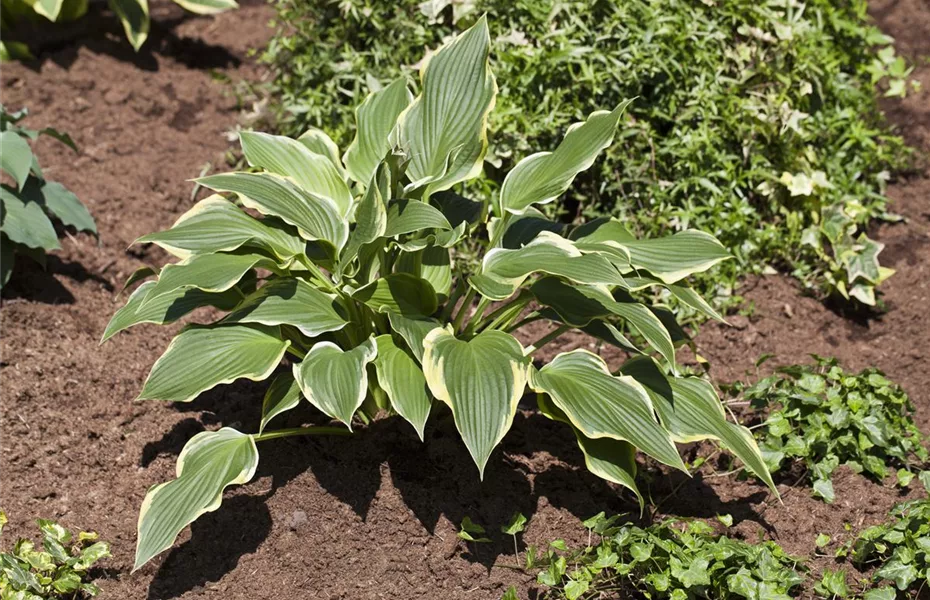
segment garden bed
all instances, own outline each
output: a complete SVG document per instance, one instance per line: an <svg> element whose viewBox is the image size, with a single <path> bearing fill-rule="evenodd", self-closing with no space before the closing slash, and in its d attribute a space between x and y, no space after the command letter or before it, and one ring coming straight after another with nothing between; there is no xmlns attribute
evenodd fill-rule
<svg viewBox="0 0 930 600"><path fill-rule="evenodd" d="M114 548L101 584L103 598L263 598L267 595L351 599L394 597L497 598L512 584L526 597L533 577L501 566L513 563L510 537L494 534L495 543L465 547L456 537L456 527L465 515L495 531L518 509L531 519L523 541L543 545L556 538L582 543L587 539L579 521L600 511L637 513L631 496L587 473L571 432L528 410L518 414L500 459L490 461L482 485L451 421L431 420L422 445L400 419L380 421L350 438L282 440L265 447L255 482L228 491L222 510L200 518L169 553L130 575L138 510L148 486L172 478L177 453L196 431L257 421L263 385L243 382L213 390L192 404L175 406L133 402L150 367L168 343L173 328L138 327L98 347L103 328L118 305L112 299L126 277L142 264L162 264L167 257L155 248L127 247L137 236L166 227L192 204L190 180L207 167L223 170L230 131L240 116L235 98L215 74L254 81L262 76L246 52L266 42L272 10L258 2L210 20L180 17L180 11L154 12L153 36L140 54L133 53L116 28L48 52L41 63L3 65L4 104L32 107L31 126L55 125L71 133L81 152L43 141L37 147L48 175L74 191L96 216L101 238L99 247L91 237L65 238L62 251L50 257L48 274L22 263L6 293L2 313L1 505L10 515L9 537L27 533L28 522L37 517L58 518L67 526L96 529ZM869 320L847 318L800 294L790 280L775 276L748 282L743 292L753 311L730 318L732 327L707 324L696 340L717 382L743 378L762 353L777 355L765 368L804 360L807 353L837 356L850 368L880 367L912 396L922 431L930 433L930 329L926 317L930 263L930 172L909 174L889 187L892 209L909 220L877 229L873 237L887 245L882 260L899 272L882 286L888 313ZM797 555L811 555L818 532L843 542L862 527L879 522L893 504L909 496L846 471L838 472L834 506L812 499L807 489L781 481L782 504L761 484L713 474L707 467L690 480L677 476L657 480L649 491L659 514L704 517L731 513L737 534L753 540L761 533ZM930 10L919 0L887 1L874 4L873 13L886 32L899 39L899 51L910 57L930 55ZM930 64L916 62L923 90L885 107L909 143L930 152ZM568 339L557 351L588 343L585 339ZM832 566L833 559L822 558L814 566Z"/></svg>

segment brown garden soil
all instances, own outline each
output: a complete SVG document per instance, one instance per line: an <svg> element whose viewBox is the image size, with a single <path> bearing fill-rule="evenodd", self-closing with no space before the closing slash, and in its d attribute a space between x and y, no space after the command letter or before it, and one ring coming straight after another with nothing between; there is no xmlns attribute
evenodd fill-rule
<svg viewBox="0 0 930 600"><path fill-rule="evenodd" d="M30 106L32 126L52 125L69 131L81 149L77 155L55 143L39 141L38 152L48 177L62 182L86 202L99 223L100 239L67 236L46 271L20 264L2 306L1 504L12 519L5 540L31 533L35 517L57 518L70 527L93 528L113 544L113 556L98 575L103 598L128 599L400 598L493 599L515 584L523 597L535 597L531 576L512 569L511 539L496 533L494 543L467 548L456 541L455 527L465 515L496 530L517 509L532 518L522 544L544 544L559 536L574 544L587 541L579 521L600 511L637 513L628 495L587 473L570 432L528 410L520 411L510 434L490 462L482 484L448 417L432 420L422 445L408 426L396 419L380 420L350 438L280 440L263 447L259 471L253 483L227 491L222 508L201 518L161 557L131 575L137 512L147 487L173 477L176 456L193 433L223 425L252 430L258 421L263 385L248 383L225 386L184 407L133 402L149 369L169 341L174 328L137 327L98 347L118 287L139 265L164 263L166 256L155 249L128 246L137 236L166 227L192 203L190 180L206 168L221 169L240 110L230 88L213 75L255 81L264 75L247 53L268 41L271 9L255 1L211 19L187 18L171 6L155 5L153 34L141 54L132 53L112 20L98 20L75 41L57 41L47 47L37 63L3 65L2 100L8 107ZM908 218L904 224L880 226L874 234L886 247L882 260L899 271L884 287L887 314L866 320L845 318L800 293L793 281L779 276L750 281L743 292L754 311L731 319L732 326L706 325L696 339L718 382L744 378L758 356L773 352L777 357L764 367L805 360L808 353L838 356L848 367L878 366L903 385L917 405L919 426L930 434L930 327L926 318L930 287L930 172L904 175L889 188L894 210ZM721 463L692 477L656 477L649 492L660 514L701 517L730 513L736 536L773 538L797 555L811 556L817 533L829 533L841 544L860 528L878 522L895 502L922 494L879 485L842 469L836 478L836 505L814 501L806 489L781 482L782 504L758 483L737 481ZM885 31L899 39L901 51L910 57L930 56L930 4L925 0L879 0L871 11ZM884 106L890 118L915 147L930 151L930 63L923 59L915 72L924 90ZM560 349L589 344L586 339L566 339ZM819 558L814 569L833 566L833 559Z"/></svg>

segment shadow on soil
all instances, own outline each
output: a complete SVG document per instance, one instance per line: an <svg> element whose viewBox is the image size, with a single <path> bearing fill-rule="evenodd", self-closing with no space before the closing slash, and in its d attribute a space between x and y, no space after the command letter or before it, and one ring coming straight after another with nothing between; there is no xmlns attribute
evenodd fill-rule
<svg viewBox="0 0 930 600"><path fill-rule="evenodd" d="M45 268L26 258L22 257L17 260L9 284L3 288L3 299L19 298L46 304L74 304L75 298L59 280L57 276L64 276L77 282L96 281L109 292L113 292L113 286L108 280L88 271L80 263L60 260L56 255L47 255Z"/></svg>
<svg viewBox="0 0 930 600"><path fill-rule="evenodd" d="M398 417L378 420L349 437L303 437L263 443L257 479L271 477L271 489L247 496L248 487L229 497L218 511L205 515L193 524L191 539L173 550L159 569L150 589L149 600L165 600L220 580L244 555L255 551L271 531L272 520L265 502L278 489L305 472L310 472L324 490L349 506L364 520L386 476L424 528L433 533L442 516L457 525L466 515L477 523L494 526L505 523L518 510L531 519L541 499L584 520L599 512L624 513L636 520L640 510L629 493L589 473L570 429L528 409L517 412L511 432L488 462L483 483L455 428L450 412L443 405L434 410L422 444L410 425ZM178 455L186 441L208 424L234 426L250 432L258 426L263 384L245 382L214 389L192 404L179 406L179 410L201 412L201 419L183 419L160 440L146 445L139 464L146 466L158 455ZM689 486L679 510L683 516L711 516L729 513L737 520L751 519L769 527L744 500L724 502L703 481L680 474L665 478L671 491L683 480ZM488 569L512 556L513 546L509 536L491 535L495 542L453 546L449 556L457 554ZM271 429L322 421L305 402L282 417ZM760 501L768 493L761 487L749 502ZM661 497L675 492L652 490Z"/></svg>

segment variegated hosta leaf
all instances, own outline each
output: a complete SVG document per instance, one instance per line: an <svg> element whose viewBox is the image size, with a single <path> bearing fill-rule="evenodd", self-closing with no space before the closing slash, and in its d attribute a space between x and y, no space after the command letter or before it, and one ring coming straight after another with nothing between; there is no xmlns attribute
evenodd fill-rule
<svg viewBox="0 0 930 600"><path fill-rule="evenodd" d="M397 313L393 313L389 312L388 315L392 330L398 333L404 340L413 353L417 360L422 363L423 353L423 343L426 337L432 330L440 327L439 321L431 318L419 316L407 316Z"/></svg>
<svg viewBox="0 0 930 600"><path fill-rule="evenodd" d="M609 438L590 439L585 436L573 425L567 415L556 406L546 394L538 394L537 398L539 410L548 418L566 423L572 428L579 446L585 458L586 466L591 473L608 481L624 486L635 494L642 510L644 506L644 500L635 482L637 468L635 460L636 448L628 442Z"/></svg>
<svg viewBox="0 0 930 600"><path fill-rule="evenodd" d="M240 140L244 155L251 166L258 167L275 174L288 177L304 190L314 195L331 201L338 209L342 216L348 215L352 206L352 195L341 174L335 167L327 156L313 152L300 142L285 136L278 136L257 132L240 132Z"/></svg>
<svg viewBox="0 0 930 600"><path fill-rule="evenodd" d="M457 428L478 468L481 477L490 454L511 427L518 403L525 390L529 360L520 344L512 335L499 331L484 331L468 341L457 339L450 328L439 328L430 332L424 340L423 369L430 390L435 397L450 406Z"/></svg>
<svg viewBox="0 0 930 600"><path fill-rule="evenodd" d="M261 420L259 430L260 434L273 418L296 407L299 403L301 391L291 371L285 371L278 375L272 382L267 390L263 400Z"/></svg>
<svg viewBox="0 0 930 600"><path fill-rule="evenodd" d="M229 10L239 8L235 0L173 0L179 5L185 9L193 13L203 15L208 15L215 14Z"/></svg>
<svg viewBox="0 0 930 600"><path fill-rule="evenodd" d="M208 327L191 327L183 331L172 340L165 352L153 366L138 399L145 399L181 402L189 402L205 391L221 384L230 383L241 378L260 381L268 377L279 363L290 343L281 339L277 328L252 325L221 325Z"/></svg>
<svg viewBox="0 0 930 600"><path fill-rule="evenodd" d="M487 118L496 98L497 86L488 61L490 42L486 17L481 17L476 24L447 43L426 60L421 72L422 92L400 116L397 125L398 144L407 151L410 158L407 173L412 183L407 186L409 190L425 188L423 197L451 187L456 183L476 177L480 173L487 148Z"/></svg>
<svg viewBox="0 0 930 600"><path fill-rule="evenodd" d="M436 294L430 282L425 279L406 273L392 273L356 290L352 297L379 312L397 313L413 317L421 316L426 317L436 311L438 304Z"/></svg>
<svg viewBox="0 0 930 600"><path fill-rule="evenodd" d="M584 254L570 241L545 230L530 243L519 249L494 248L485 255L480 274L472 277L470 282L483 295L493 300L502 300L511 296L530 273L542 272L563 277L580 284L599 284L625 286L624 281L618 270L604 257L597 254Z"/></svg>
<svg viewBox="0 0 930 600"><path fill-rule="evenodd" d="M179 218L170 229L141 237L133 243L154 243L179 258L186 258L193 254L204 254L233 251L247 244L266 249L282 260L286 261L303 253L306 245L305 241L277 227L269 226L258 219L252 217L232 203L218 195L214 194L196 204Z"/></svg>
<svg viewBox="0 0 930 600"><path fill-rule="evenodd" d="M87 209L76 196L62 185L56 182L42 181L39 191L46 208L50 211L66 226L73 227L78 231L86 231L97 235L97 230L95 222Z"/></svg>
<svg viewBox="0 0 930 600"><path fill-rule="evenodd" d="M344 308L337 302L335 295L322 292L306 281L298 278L276 278L264 285L241 302L237 309L223 320L224 323L258 323L266 325L290 325L295 327L308 337L315 337L324 333L341 329L347 324Z"/></svg>
<svg viewBox="0 0 930 600"><path fill-rule="evenodd" d="M380 335L376 339L378 349L375 364L379 385L387 394L394 409L413 426L422 442L424 429L429 415L432 401L428 392L425 377L420 367L414 359L394 343L391 335Z"/></svg>
<svg viewBox="0 0 930 600"><path fill-rule="evenodd" d="M27 200L12 188L0 184L0 208L2 208L2 222L0 222L0 230L12 241L31 248L50 250L59 249L60 247L53 225L40 204L34 201Z"/></svg>
<svg viewBox="0 0 930 600"><path fill-rule="evenodd" d="M277 217L297 228L300 236L308 240L323 240L329 242L339 252L345 244L348 236L348 222L340 211L338 206L328 199L314 195L302 189L285 178L267 173L230 173L210 176L195 180L200 184L215 191L237 193L244 205L265 215Z"/></svg>
<svg viewBox="0 0 930 600"><path fill-rule="evenodd" d="M33 155L30 147L24 138L14 131L7 130L0 133L0 169L8 173L17 184L19 190L23 189L29 176L33 161Z"/></svg>
<svg viewBox="0 0 930 600"><path fill-rule="evenodd" d="M408 238L404 242L398 241L392 241L396 246L406 252L416 252L422 250L431 246L443 248L451 248L462 240L467 232L467 224L462 222L453 229L446 231L434 231L420 237Z"/></svg>
<svg viewBox="0 0 930 600"><path fill-rule="evenodd" d="M453 229L443 213L434 207L424 202L406 199L398 199L392 202L388 208L387 223L384 235L390 237L421 231L425 229L432 229L449 230Z"/></svg>
<svg viewBox="0 0 930 600"><path fill-rule="evenodd" d="M188 441L178 458L176 479L153 487L147 493L139 515L137 548L133 570L138 569L152 558L172 545L180 531L203 514L218 509L221 503L223 491L228 485L248 483L255 474L259 458L253 437L225 427L215 432L200 432Z"/></svg>
<svg viewBox="0 0 930 600"><path fill-rule="evenodd" d="M293 373L305 397L315 406L327 415L344 423L351 431L351 418L363 402L367 392L368 384L367 365L377 357L377 347L374 338L370 338L352 350L344 351L335 344L328 342L319 342L310 349L303 361L293 366Z"/></svg>
<svg viewBox="0 0 930 600"><path fill-rule="evenodd" d="M206 254L195 255L181 263L167 265L162 269L157 282L143 301L141 307L143 309L161 295L187 289L199 289L206 292L217 293L232 289L249 270L260 266L267 268L274 267L273 261L264 256L253 254Z"/></svg>
<svg viewBox="0 0 930 600"><path fill-rule="evenodd" d="M675 351L671 335L660 319L644 305L632 300L621 302L617 301L604 286L570 285L554 277L545 277L534 283L530 289L540 304L550 307L556 312L564 323L577 327L583 327L598 319L610 316L617 316L627 321L654 348L674 367L675 361Z"/></svg>
<svg viewBox="0 0 930 600"><path fill-rule="evenodd" d="M346 178L345 170L340 158L340 152L338 147L332 139L323 131L317 128L311 127L298 137L298 141L314 153L323 155L330 159L331 162L344 179Z"/></svg>
<svg viewBox="0 0 930 600"><path fill-rule="evenodd" d="M447 298L453 282L453 277L450 250L439 246L430 245L423 249L410 252L403 252L394 267L397 271L409 273L417 277L421 277L431 284L439 300L443 301Z"/></svg>
<svg viewBox="0 0 930 600"><path fill-rule="evenodd" d="M759 477L778 496L777 490L756 443L748 429L727 420L725 411L712 385L706 381L693 377L666 377L649 357L636 357L624 363L620 372L635 379L647 390L662 421L676 440L683 443L709 439L715 439L744 463L748 469Z"/></svg>
<svg viewBox="0 0 930 600"><path fill-rule="evenodd" d="M134 50L138 51L148 37L150 26L148 0L108 0L109 7L120 19L127 37Z"/></svg>
<svg viewBox="0 0 930 600"><path fill-rule="evenodd" d="M501 190L500 201L502 210L515 214L521 214L531 205L551 202L567 190L579 173L589 168L600 153L611 144L620 117L629 104L630 100L623 102L612 111L597 111L591 114L586 121L573 124L568 130L564 138L554 152L540 152L524 158L506 176Z"/></svg>
<svg viewBox="0 0 930 600"><path fill-rule="evenodd" d="M124 306L117 311L110 320L101 339L101 344L117 333L135 325L143 323L167 324L175 321L194 310L204 306L214 306L227 310L234 308L242 298L238 291L230 290L217 294L189 288L182 288L160 295L157 299L142 306L143 302L148 294L156 285L156 281L147 281L132 293Z"/></svg>
<svg viewBox="0 0 930 600"><path fill-rule="evenodd" d="M49 20L53 22L57 21L59 15L65 0L37 0L32 6L35 12L45 17Z"/></svg>
<svg viewBox="0 0 930 600"><path fill-rule="evenodd" d="M634 378L612 375L602 359L585 349L561 354L540 370L531 370L529 381L535 391L548 394L553 402L585 437L593 439L610 438L629 442L662 463L687 471L668 432L656 419L647 391Z"/></svg>
<svg viewBox="0 0 930 600"><path fill-rule="evenodd" d="M378 165L391 148L389 136L394 127L398 117L414 98L407 88L406 81L403 77L394 81L386 87L367 96L361 105L356 108L356 135L343 157L348 175L358 183L367 184L373 175Z"/></svg>
<svg viewBox="0 0 930 600"><path fill-rule="evenodd" d="M341 256L341 264L343 268L355 258L361 248L385 235L388 219L386 203L389 198L390 176L386 167L382 166L379 170L377 166L371 179L368 188L356 208L355 214L356 224L349 237L348 242Z"/></svg>

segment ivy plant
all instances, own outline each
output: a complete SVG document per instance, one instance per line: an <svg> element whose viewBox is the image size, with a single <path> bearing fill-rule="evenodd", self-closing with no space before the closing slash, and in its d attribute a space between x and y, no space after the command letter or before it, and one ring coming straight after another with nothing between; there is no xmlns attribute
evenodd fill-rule
<svg viewBox="0 0 930 600"><path fill-rule="evenodd" d="M774 473L799 461L810 474L814 495L832 503L834 499L832 474L840 464L880 481L897 470L898 482L905 486L928 461L928 452L923 443L923 436L913 421L914 408L906 393L877 369L869 368L854 374L845 372L834 358L825 358L814 355L814 364L789 366L747 388L736 386L730 390L739 393L756 409L770 411L762 427L757 430L757 438L769 469Z"/></svg>
<svg viewBox="0 0 930 600"><path fill-rule="evenodd" d="M700 520L684 521L670 519L644 527L621 522L618 516L606 517L601 513L583 523L599 542L580 549L569 549L562 540L556 540L543 554L531 546L527 552L526 566L528 570L539 569L537 581L546 591L545 598L576 600L580 598L627 597L684 600L697 598L786 600L796 596L804 579L801 573L807 570L800 560L789 555L775 542L767 541L755 544L719 535L711 525Z"/></svg>
<svg viewBox="0 0 930 600"><path fill-rule="evenodd" d="M861 532L853 544L850 554L852 561L861 568L875 568L871 579L880 586L865 596L866 600L890 600L897 597L893 589L917 593L927 585L930 578L930 501L924 499L907 502L897 506L891 511L891 519L887 522L867 528Z"/></svg>
<svg viewBox="0 0 930 600"><path fill-rule="evenodd" d="M10 177L14 185L0 184L0 269L0 287L7 284L17 256L27 257L45 267L46 252L60 248L53 218L65 226L97 235L96 224L86 208L76 196L59 183L46 180L29 143L40 135L50 136L76 150L74 143L68 135L52 128L37 130L24 128L18 124L29 112L25 109L11 113L0 104L0 169Z"/></svg>
<svg viewBox="0 0 930 600"><path fill-rule="evenodd" d="M227 313L218 322L184 328L153 366L139 398L186 403L212 387L244 378L270 381L256 433L226 427L193 436L179 457L176 479L150 489L140 513L136 568L171 545L181 529L205 512L218 508L224 487L252 479L259 460L257 443L290 435L346 433L382 411L399 414L422 440L428 418L438 405L446 406L482 478L492 451L511 428L519 400L531 389L543 414L572 428L591 472L637 492L635 478L637 449L672 468L685 469L674 443L715 438L773 486L759 451L748 430L728 421L713 387L702 379L678 376L669 311L641 301L642 292L660 286L711 317L717 315L683 280L729 256L713 236L690 230L655 239L635 239L620 220L603 218L572 228L546 219L536 207L557 200L611 142L627 102L571 126L557 149L524 157L508 175L498 198L472 199L451 190L478 175L488 146L486 127L498 90L489 62L490 38L485 18L432 54L422 68L419 94L414 97L403 78L368 96L356 111L357 134L343 154L323 132L312 128L297 139L254 133L241 133L242 152L255 171L210 175L196 182L218 193L202 200L166 231L141 237L138 242L157 244L180 259L138 287L108 325L103 339L137 323L169 323L200 306L212 305ZM615 374L598 355L582 350L563 353L538 369L532 362L535 351L575 328L636 354ZM303 398L341 426L272 430L269 425ZM515 334L526 324L538 321L551 323L549 331L526 346ZM479 266L454 259L465 239L485 247ZM285 357L290 368L277 372Z"/></svg>
<svg viewBox="0 0 930 600"><path fill-rule="evenodd" d="M42 537L42 545L40 550L31 539L19 539L10 552L0 552L0 599L5 600L73 600L95 596L99 591L96 585L88 581L87 571L100 560L110 556L109 546L106 542L98 541L98 534L91 532L80 532L76 537L68 530L52 521L40 519L37 521ZM0 531L7 522L7 515L0 510Z"/></svg>

